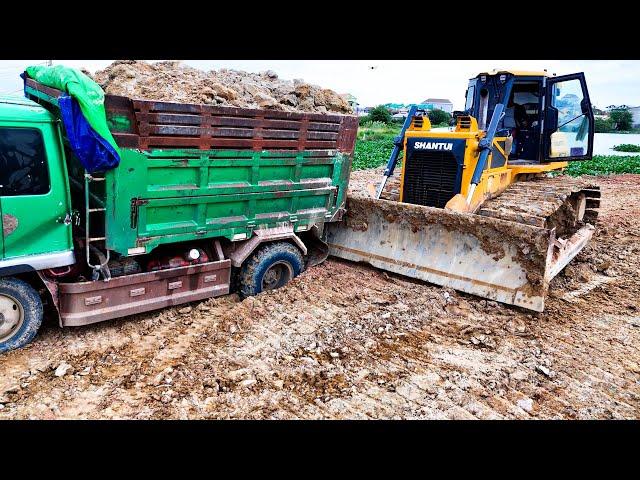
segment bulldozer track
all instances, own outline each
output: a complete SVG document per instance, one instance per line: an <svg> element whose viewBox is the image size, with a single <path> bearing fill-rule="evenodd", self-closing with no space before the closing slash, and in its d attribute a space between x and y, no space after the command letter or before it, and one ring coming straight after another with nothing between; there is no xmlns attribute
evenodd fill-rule
<svg viewBox="0 0 640 480"><path fill-rule="evenodd" d="M595 226L600 202L600 187L591 182L563 175L555 177L540 177L529 180L516 182L510 186L501 194L484 202L476 213L480 215L550 229L555 227L558 236L574 233L582 224L589 223ZM580 203L584 211L583 218L579 220Z"/></svg>
<svg viewBox="0 0 640 480"><path fill-rule="evenodd" d="M589 223L595 226L597 219L600 202L600 187L591 182L562 175L555 177L539 177L524 181L515 182L499 195L484 202L475 214L484 216L548 229L556 228L558 236L574 233L582 223ZM400 179L396 174L388 180L380 198L387 200L399 201ZM584 195L584 216L581 222L576 220L576 207L581 195Z"/></svg>

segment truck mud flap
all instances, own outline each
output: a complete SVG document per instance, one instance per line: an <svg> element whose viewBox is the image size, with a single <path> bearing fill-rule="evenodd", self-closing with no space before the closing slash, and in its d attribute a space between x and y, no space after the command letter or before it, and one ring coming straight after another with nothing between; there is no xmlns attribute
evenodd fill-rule
<svg viewBox="0 0 640 480"><path fill-rule="evenodd" d="M383 200L349 197L347 203L347 213L342 221L327 226L327 239L330 255L348 260L367 263L375 267L500 302L515 305L539 312L543 311L550 280L584 247L591 237L594 229L588 223L569 239L557 241L554 230L471 214L463 214L434 208Z"/></svg>

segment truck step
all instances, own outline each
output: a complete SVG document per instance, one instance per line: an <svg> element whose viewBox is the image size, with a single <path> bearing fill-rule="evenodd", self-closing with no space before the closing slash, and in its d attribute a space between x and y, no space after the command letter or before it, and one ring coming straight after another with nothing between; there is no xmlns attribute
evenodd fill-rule
<svg viewBox="0 0 640 480"><path fill-rule="evenodd" d="M85 177L89 182L101 182L106 180L106 178L104 177L94 177L88 174L86 174Z"/></svg>

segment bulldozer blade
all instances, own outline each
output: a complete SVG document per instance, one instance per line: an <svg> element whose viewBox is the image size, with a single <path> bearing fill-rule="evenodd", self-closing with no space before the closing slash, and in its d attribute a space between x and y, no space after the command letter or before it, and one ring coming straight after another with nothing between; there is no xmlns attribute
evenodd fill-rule
<svg viewBox="0 0 640 480"><path fill-rule="evenodd" d="M348 197L346 214L342 221L328 225L327 240L330 255L348 260L367 263L375 267L500 302L515 305L539 312L543 311L550 280L584 247L593 234L594 228L587 224L566 240L555 239L555 230L467 213L461 213L435 208L367 198Z"/></svg>
<svg viewBox="0 0 640 480"><path fill-rule="evenodd" d="M470 212L470 206L467 202L465 197L461 194L457 194L449 200L445 206L445 209L458 212Z"/></svg>

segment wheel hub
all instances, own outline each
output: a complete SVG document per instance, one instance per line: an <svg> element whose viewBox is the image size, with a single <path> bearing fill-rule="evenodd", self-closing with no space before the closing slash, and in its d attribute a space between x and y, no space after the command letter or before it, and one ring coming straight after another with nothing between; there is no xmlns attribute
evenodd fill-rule
<svg viewBox="0 0 640 480"><path fill-rule="evenodd" d="M0 294L0 342L8 339L15 334L22 324L24 319L24 314L21 305L11 296L4 294Z"/></svg>
<svg viewBox="0 0 640 480"><path fill-rule="evenodd" d="M287 283L293 276L293 272L292 268L288 263L282 262L277 262L272 265L265 273L262 280L262 290L265 291L272 290L280 287Z"/></svg>

